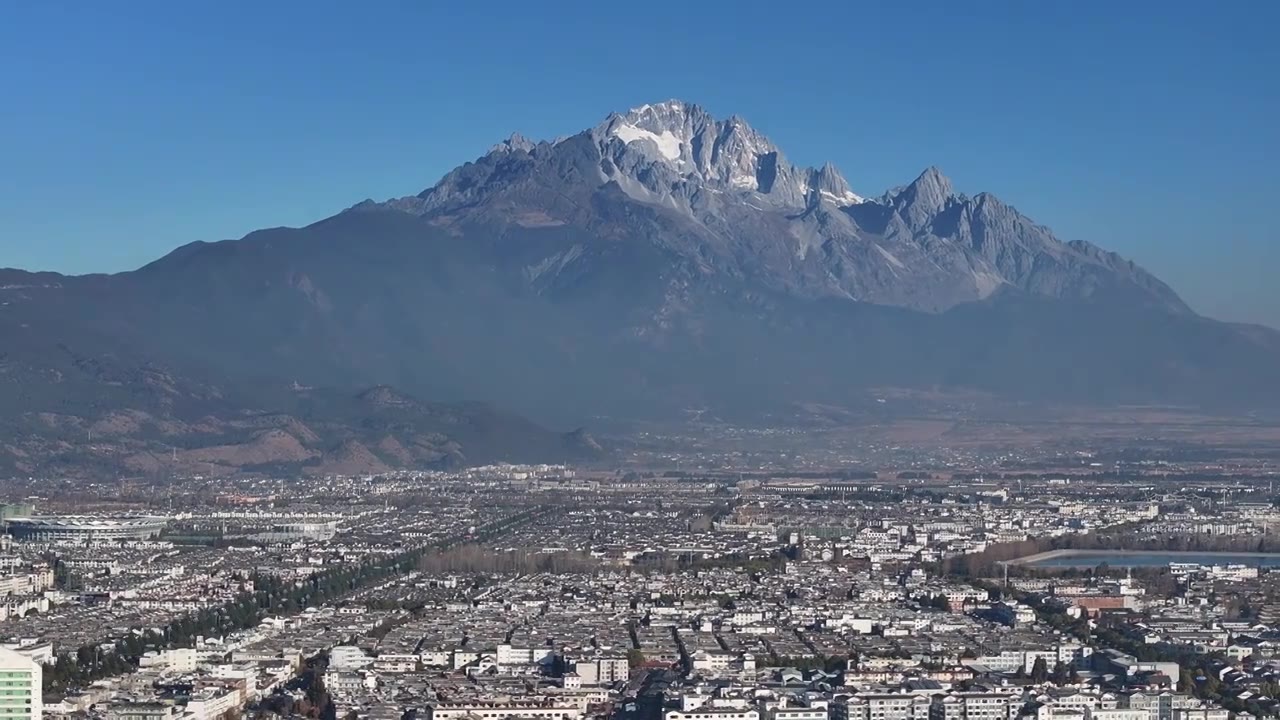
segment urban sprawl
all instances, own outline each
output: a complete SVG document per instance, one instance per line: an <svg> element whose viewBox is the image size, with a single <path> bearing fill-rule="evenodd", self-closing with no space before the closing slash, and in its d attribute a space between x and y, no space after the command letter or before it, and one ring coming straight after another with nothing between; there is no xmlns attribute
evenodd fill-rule
<svg viewBox="0 0 1280 720"><path fill-rule="evenodd" d="M1268 472L1193 474L1149 469L1022 473L839 473L596 472L559 466L496 466L459 471L306 480L185 478L149 483L70 484L34 479L7 483L0 543L0 720L95 717L110 720L213 720L246 717L374 718L380 720L1226 720L1280 715L1280 573L1270 573L1280 512Z"/></svg>

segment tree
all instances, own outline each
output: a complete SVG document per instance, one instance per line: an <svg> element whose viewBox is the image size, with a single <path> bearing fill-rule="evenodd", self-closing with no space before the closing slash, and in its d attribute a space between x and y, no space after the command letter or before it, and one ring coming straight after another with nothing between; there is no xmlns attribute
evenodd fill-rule
<svg viewBox="0 0 1280 720"><path fill-rule="evenodd" d="M1049 678L1049 671L1046 659L1043 657L1038 657L1035 661L1032 668L1030 677L1033 683L1045 683Z"/></svg>

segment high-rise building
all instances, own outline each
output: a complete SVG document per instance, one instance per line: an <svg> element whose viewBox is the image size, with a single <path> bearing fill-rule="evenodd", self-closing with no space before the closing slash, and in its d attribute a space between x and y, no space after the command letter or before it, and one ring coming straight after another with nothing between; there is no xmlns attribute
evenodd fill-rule
<svg viewBox="0 0 1280 720"><path fill-rule="evenodd" d="M0 720L42 720L42 670L39 664L27 656L6 648L0 647Z"/></svg>

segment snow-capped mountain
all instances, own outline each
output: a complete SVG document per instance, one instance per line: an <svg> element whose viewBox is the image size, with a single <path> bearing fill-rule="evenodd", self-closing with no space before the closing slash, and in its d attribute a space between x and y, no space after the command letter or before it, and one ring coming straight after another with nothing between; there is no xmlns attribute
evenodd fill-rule
<svg viewBox="0 0 1280 720"><path fill-rule="evenodd" d="M879 194L850 183L833 167L797 168L773 142L739 118L717 119L696 105L671 100L608 116L592 128L552 142L512 136L419 194L383 202L366 201L308 227L261 230L236 241L190 244L130 274L74 277L0 270L0 331L9 342L0 354L0 411L48 412L76 379L99 384L103 367L139 367L134 376L149 379L151 362L200 378L275 380L307 386L393 385L424 399L484 400L546 420L573 424L591 415L671 415L691 406L760 413L804 403L857 406L882 388L988 394L1025 403L1176 403L1239 408L1280 408L1280 333L1218 322L1195 315L1166 284L1129 261L1084 242L1064 242L992 195L959 193L937 169L929 168L907 185Z"/></svg>
<svg viewBox="0 0 1280 720"><path fill-rule="evenodd" d="M937 168L928 168L912 183L869 200L856 193L834 165L806 169L792 165L776 145L737 116L719 121L699 106L673 100L611 115L595 127L562 141L535 143L517 135L493 148L487 155L453 172L423 194L383 205L458 221L478 219L523 225L578 222L589 194L617 190L621 199L661 214L671 226L653 241L679 254L705 274L740 277L765 288L809 298L833 297L937 312L1008 289L1048 297L1085 298L1100 294L1116 294L1182 312L1188 310L1172 290L1134 264L1086 243L1065 243L987 192L971 197L956 192ZM553 253L530 265L568 271L591 261L591 247L572 249L573 258Z"/></svg>
<svg viewBox="0 0 1280 720"><path fill-rule="evenodd" d="M864 199L850 191L847 181L830 165L820 169L793 167L773 143L736 116L720 122L698 106L673 100L655 105L643 105L622 115L612 115L591 132L602 154L602 180L615 182L637 201L671 202L678 207L688 207L689 195L698 189L749 195L777 209L800 209L823 201L842 207L859 203Z"/></svg>

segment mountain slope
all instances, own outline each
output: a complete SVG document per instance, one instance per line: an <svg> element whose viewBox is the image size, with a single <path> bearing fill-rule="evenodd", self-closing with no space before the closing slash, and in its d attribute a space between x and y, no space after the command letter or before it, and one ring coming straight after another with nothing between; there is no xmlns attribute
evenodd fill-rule
<svg viewBox="0 0 1280 720"><path fill-rule="evenodd" d="M3 390L6 401L51 382L37 371L128 353L139 362L179 370L196 387L393 385L417 396L449 401L482 400L569 425L591 415L670 415L698 405L754 414L804 402L861 403L877 388L962 389L1040 403L1178 403L1233 409L1280 406L1280 345L1273 330L1220 323L1195 315L1167 285L1132 263L1084 242L1065 243L990 194L962 195L932 167L910 184L870 199L856 193L834 167L796 168L771 142L738 118L717 120L698 107L675 101L641 107L552 144L514 136L420 194L383 202L367 201L305 228L260 230L237 241L190 244L130 274L78 277L0 271L0 327L29 369L28 387ZM123 400L103 390L101 404L108 409Z"/></svg>
<svg viewBox="0 0 1280 720"><path fill-rule="evenodd" d="M212 362L163 364L162 358L191 358L195 353L164 351L175 346L148 341L138 330L139 309L124 292L112 296L111 310L96 308L103 297L71 280L69 297L61 287L45 303L32 298L40 323L17 321L17 313L0 312L0 335L10 340L0 352L0 474L56 476L216 475L244 471L317 475L339 472L361 474L396 469L440 469L497 462L564 462L603 458L604 450L583 432L559 433L479 403L423 402L382 385L359 393L262 379L266 373L212 371ZM169 333L170 344L212 338L214 325L196 321L190 334ZM116 314L133 317L131 322L118 321L107 330L98 325Z"/></svg>
<svg viewBox="0 0 1280 720"><path fill-rule="evenodd" d="M383 385L358 394L306 387L248 383L229 391L189 380L152 365L133 366L117 357L86 358L62 349L67 361L59 367L33 367L9 358L0 369L0 408L0 475L117 476L190 474L217 475L242 471L318 475L336 473L362 474L398 469L443 469L498 462L567 462L601 458L605 451L583 432L555 433L517 416L508 415L481 404L425 403Z"/></svg>

